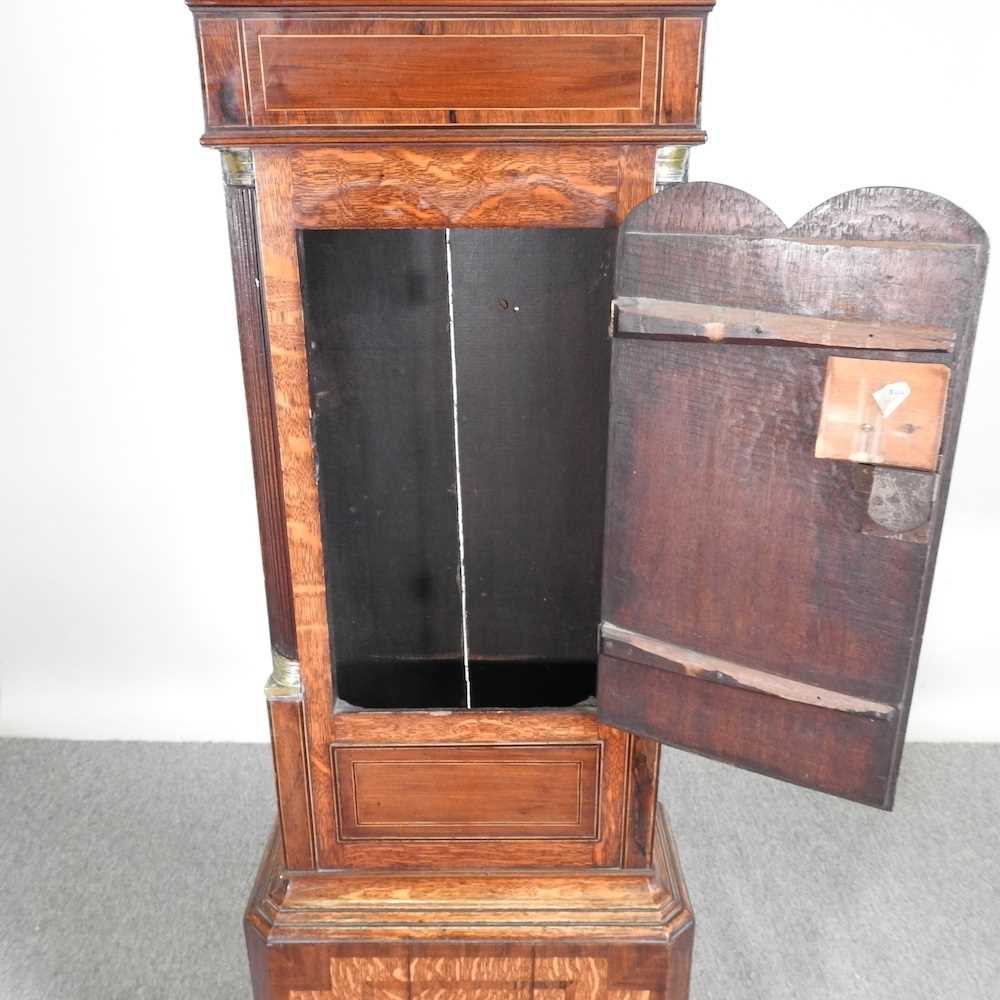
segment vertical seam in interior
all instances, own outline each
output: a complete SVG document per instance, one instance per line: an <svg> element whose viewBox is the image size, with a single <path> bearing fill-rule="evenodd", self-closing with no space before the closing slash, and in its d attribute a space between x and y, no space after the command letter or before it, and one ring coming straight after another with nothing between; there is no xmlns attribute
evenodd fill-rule
<svg viewBox="0 0 1000 1000"><path fill-rule="evenodd" d="M461 611L461 628L466 707L471 708L471 693L467 621L467 607L463 507L458 415L458 396L452 255L450 228L446 228L445 233L448 304L448 322L451 370L453 425L456 480L458 541L459 551L459 580Z"/></svg>

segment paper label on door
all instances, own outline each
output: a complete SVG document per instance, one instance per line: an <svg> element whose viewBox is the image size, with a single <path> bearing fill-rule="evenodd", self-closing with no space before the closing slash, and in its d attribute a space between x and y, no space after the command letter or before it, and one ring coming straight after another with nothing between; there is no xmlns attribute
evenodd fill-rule
<svg viewBox="0 0 1000 1000"><path fill-rule="evenodd" d="M871 394L884 418L888 418L908 397L911 392L909 384L904 381L890 382Z"/></svg>

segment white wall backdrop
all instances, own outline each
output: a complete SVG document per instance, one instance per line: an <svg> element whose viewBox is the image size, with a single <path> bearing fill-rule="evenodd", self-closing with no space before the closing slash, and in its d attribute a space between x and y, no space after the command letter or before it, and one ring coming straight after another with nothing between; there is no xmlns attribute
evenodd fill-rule
<svg viewBox="0 0 1000 1000"><path fill-rule="evenodd" d="M3 292L0 349L0 554L0 734L90 739L264 740L266 725L261 689L269 670L269 653L218 156L197 147L201 113L191 19L181 0L142 4L109 0L98 20L83 3L59 0L41 16L32 0L6 0L6 53L0 67L5 149L0 161L0 270ZM988 0L949 10L926 0L843 0L833 7L794 0L721 0L710 20L703 110L710 143L693 153L691 176L745 187L790 222L833 193L867 184L900 184L928 189L957 201L1000 239L995 106L998 16ZM996 582L1000 556L1000 412L994 380L1000 371L999 263L988 288L910 729L913 740L1000 740L1000 648Z"/></svg>

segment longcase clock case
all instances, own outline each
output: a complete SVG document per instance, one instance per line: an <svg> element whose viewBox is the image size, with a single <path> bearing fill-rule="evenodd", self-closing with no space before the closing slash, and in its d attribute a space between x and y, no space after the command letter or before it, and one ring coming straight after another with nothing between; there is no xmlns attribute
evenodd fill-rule
<svg viewBox="0 0 1000 1000"><path fill-rule="evenodd" d="M268 693L279 815L245 918L256 997L289 1000L429 992L452 997L585 995L596 1000L685 1000L694 922L657 790L660 741L871 805L891 807L985 270L987 241L977 223L944 199L904 189L866 188L829 200L789 228L754 197L723 185L682 183L687 149L703 140L698 114L706 4L570 6L549 14L522 5L339 5L197 0L195 7L209 145L222 148L274 662Z"/></svg>

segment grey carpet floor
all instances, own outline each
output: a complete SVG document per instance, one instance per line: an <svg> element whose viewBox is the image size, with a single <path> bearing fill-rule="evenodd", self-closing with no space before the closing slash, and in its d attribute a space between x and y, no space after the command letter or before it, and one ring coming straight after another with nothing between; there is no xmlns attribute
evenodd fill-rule
<svg viewBox="0 0 1000 1000"><path fill-rule="evenodd" d="M878 813L669 750L665 755L661 795L670 810L698 920L692 1000L995 1000L1000 997L1000 746L909 746L895 814ZM248 1000L250 995L240 925L241 909L274 811L269 756L264 746L95 743L0 740L0 1000Z"/></svg>

